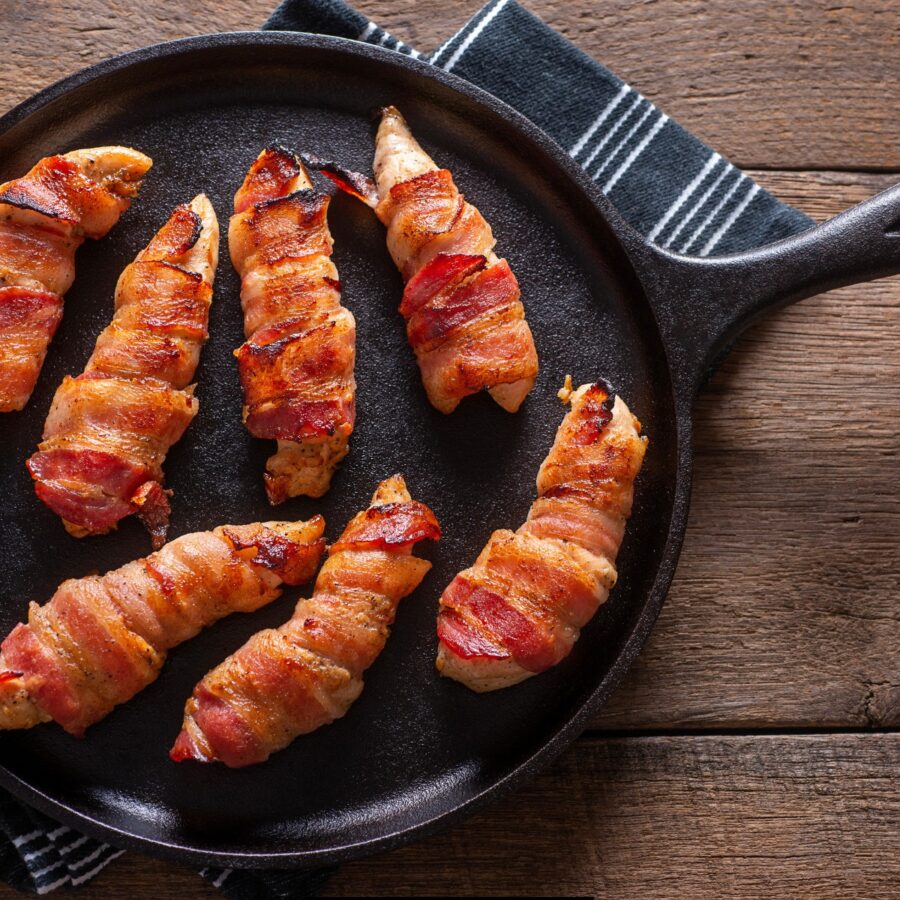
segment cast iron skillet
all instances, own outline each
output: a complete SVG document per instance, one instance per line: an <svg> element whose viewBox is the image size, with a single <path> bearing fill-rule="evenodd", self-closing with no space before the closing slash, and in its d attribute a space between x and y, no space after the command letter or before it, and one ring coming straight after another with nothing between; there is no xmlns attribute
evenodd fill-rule
<svg viewBox="0 0 900 900"><path fill-rule="evenodd" d="M110 312L115 278L178 203L205 189L226 228L234 191L261 146L275 141L367 170L372 158L371 109L396 102L426 146L485 214L518 276L543 365L537 386L519 414L511 417L485 397L470 398L449 418L429 407L397 311L402 284L385 250L383 229L366 207L346 197L335 198L330 215L345 301L358 319L359 416L350 454L324 501L292 500L275 514L285 519L323 512L331 539L367 500L377 480L399 469L439 516L446 536L430 553L435 567L415 595L403 603L388 647L366 677L366 690L344 720L298 741L264 765L241 771L170 762L166 753L180 725L183 703L199 677L258 629L287 619L297 590L254 616L235 616L173 652L160 680L77 741L52 724L0 737L0 784L62 821L117 844L194 862L239 866L299 866L346 859L396 844L462 817L545 764L573 740L610 693L645 641L671 580L685 529L691 468L691 407L698 385L722 349L759 313L822 290L900 271L900 189L895 188L814 230L754 253L717 259L684 259L655 249L629 228L581 170L539 130L499 101L454 77L399 54L355 42L293 34L214 35L155 46L97 65L42 92L0 120L0 178L12 178L45 154L106 143L134 145L156 160L141 196L109 238L81 249L63 323L27 411L3 417L0 461L0 632L24 617L28 600L46 601L61 580L111 568L149 552L149 540L134 521L107 537L76 542L35 498L23 463L36 445L54 391L64 374L79 372ZM471 562L493 529L520 525L534 495L534 478L564 411L555 395L567 372L578 383L605 376L637 412L651 441L620 563L620 583L563 665L518 687L482 697L437 676L434 670L436 597L455 572ZM200 414L166 463L167 482L175 491L172 535L272 517L259 479L270 444L250 439L240 424L240 397L231 350L242 340L237 280L223 252L208 342L198 373Z"/></svg>

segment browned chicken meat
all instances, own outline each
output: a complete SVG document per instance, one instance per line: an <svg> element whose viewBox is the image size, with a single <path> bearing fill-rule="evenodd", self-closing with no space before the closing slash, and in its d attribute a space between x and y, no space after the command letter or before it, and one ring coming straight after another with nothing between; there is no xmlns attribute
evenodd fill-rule
<svg viewBox="0 0 900 900"><path fill-rule="evenodd" d="M212 531L189 534L173 540L160 551L107 573L64 582L46 605L30 604L27 623L18 624L0 646L0 729L24 729L52 719L76 737L155 680L170 649L231 612L251 612L279 597L281 583L298 584L312 578L324 550L324 521L318 515L307 522L272 522L219 527Z"/></svg>
<svg viewBox="0 0 900 900"><path fill-rule="evenodd" d="M302 735L342 717L363 690L363 674L383 649L400 600L414 591L430 568L430 563L411 554L417 541L440 538L440 528L430 508L412 499L401 476L396 475L380 483L369 508L353 518L336 544L329 547L329 555L317 578L313 597L298 602L293 617L279 628L260 631L198 684L186 706L183 727L170 754L174 760L223 761L227 766L238 767L261 762Z"/></svg>
<svg viewBox="0 0 900 900"><path fill-rule="evenodd" d="M74 280L74 254L86 237L97 239L104 237L131 203L152 163L145 155L129 148L113 146L79 150L40 160L25 176L0 185L0 412L21 410L27 403L36 384L49 344L62 318L63 296Z"/></svg>
<svg viewBox="0 0 900 900"><path fill-rule="evenodd" d="M537 477L538 499L533 503L527 521L516 531L496 530L472 567L458 574L441 596L437 630L439 641L437 667L441 673L479 692L507 687L555 666L570 653L583 627L603 604L616 580L615 561L631 510L634 481L641 467L648 439L640 436L640 424L619 396L611 406L609 390L603 383L585 384L572 393L567 382L561 395L572 403Z"/></svg>
<svg viewBox="0 0 900 900"><path fill-rule="evenodd" d="M244 395L244 421L253 436L278 441L277 452L268 460L264 477L268 498L274 505L296 495L322 496L328 489L337 464L346 456L355 418L355 319L341 303L341 284L331 256L332 240L326 220L330 198L314 189L305 169L294 154L281 148L268 148L259 155L235 197L235 212L228 231L231 259L242 279L241 298L244 312L246 341L236 352Z"/></svg>

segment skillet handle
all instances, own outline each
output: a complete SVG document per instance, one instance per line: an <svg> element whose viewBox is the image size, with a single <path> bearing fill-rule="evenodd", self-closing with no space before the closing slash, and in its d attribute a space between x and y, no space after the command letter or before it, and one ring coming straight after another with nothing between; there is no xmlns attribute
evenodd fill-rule
<svg viewBox="0 0 900 900"><path fill-rule="evenodd" d="M679 256L642 241L641 247L631 246L640 253L646 274L645 285L670 352L670 362L680 390L696 392L739 334L754 320L764 313L827 290L900 273L900 183L824 223L792 237L745 253L709 258Z"/></svg>

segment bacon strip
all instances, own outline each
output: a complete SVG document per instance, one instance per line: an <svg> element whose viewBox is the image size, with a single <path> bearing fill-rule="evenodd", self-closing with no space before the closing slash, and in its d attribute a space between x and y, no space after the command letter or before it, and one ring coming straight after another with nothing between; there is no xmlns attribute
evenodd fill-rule
<svg viewBox="0 0 900 900"><path fill-rule="evenodd" d="M189 534L172 541L160 551L101 576L96 575L64 582L46 605L30 604L27 624L18 624L0 646L0 729L22 729L53 719L76 737L155 680L170 649L231 612L251 612L279 597L281 583L299 584L312 577L324 551L324 520L318 515L307 522L272 522L220 527L213 531Z"/></svg>
<svg viewBox="0 0 900 900"><path fill-rule="evenodd" d="M330 162L311 157L306 158L344 190L370 204L386 227L389 252L407 284L399 310L407 320L407 338L415 351L429 401L443 413L452 413L463 397L486 389L503 409L515 413L532 388L538 372L538 360L531 332L525 318L518 284L507 262L493 254L494 240L490 227L476 208L460 194L449 171L438 168L413 137L403 117L395 107L384 108L376 140L374 168L378 202L373 204L367 180Z"/></svg>
<svg viewBox="0 0 900 900"><path fill-rule="evenodd" d="M150 158L124 147L102 147L42 159L23 177L0 185L0 412L22 410L27 403L38 379L49 345L62 317L63 297L74 279L74 255L86 236L99 240L114 226L137 193L141 180L152 164Z"/></svg>
<svg viewBox="0 0 900 900"><path fill-rule="evenodd" d="M264 481L271 504L302 494L318 498L327 491L338 463L346 456L355 418L355 319L341 303L341 287L331 256L332 240L326 220L330 198L313 190L306 170L294 154L278 147L265 149L254 162L235 198L235 212L228 231L232 262L242 278L241 296L247 341L235 352L244 396L244 423L254 437L278 440L278 451L268 459Z"/></svg>
<svg viewBox="0 0 900 900"><path fill-rule="evenodd" d="M201 194L189 204L177 207L165 225L120 277L116 290L114 319L100 335L82 376L65 378L54 398L39 449L27 463L38 497L62 518L67 531L77 537L108 532L124 517L136 512L152 534L155 549L164 543L169 517L168 495L162 488L162 465L169 448L179 440L199 408L191 384L205 339L218 249L218 225L210 202Z"/></svg>
<svg viewBox="0 0 900 900"><path fill-rule="evenodd" d="M402 476L396 475L380 484L369 507L351 520L318 575L313 596L299 601L292 618L278 629L264 629L202 679L186 704L183 727L169 755L176 761L192 759L204 762L220 761L233 768L261 762L299 737L343 716L363 689L363 674L383 649L400 600L414 591L430 568L430 563L411 554L418 540L440 538L438 522L428 507L411 499Z"/></svg>
<svg viewBox="0 0 900 900"><path fill-rule="evenodd" d="M441 596L437 628L439 643L437 667L441 673L479 692L510 686L559 663L569 654L583 628L605 601L616 580L615 561L631 510L634 482L643 462L647 439L639 435L640 424L619 397L611 407L608 388L601 384L587 384L572 393L568 380L562 395L572 403L537 477L538 499L533 503L527 521L516 532L496 530L472 567L458 574Z"/></svg>

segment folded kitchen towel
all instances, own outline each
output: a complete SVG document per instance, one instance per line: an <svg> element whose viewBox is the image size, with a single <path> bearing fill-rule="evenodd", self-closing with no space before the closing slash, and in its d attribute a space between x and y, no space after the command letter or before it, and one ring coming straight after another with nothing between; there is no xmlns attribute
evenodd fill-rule
<svg viewBox="0 0 900 900"><path fill-rule="evenodd" d="M745 174L678 125L636 91L512 0L493 0L430 55L405 44L340 0L285 0L265 25L266 29L314 32L369 42L423 60L466 79L510 104L551 135L587 172L631 224L656 243L677 252L703 256L746 250L804 230L813 223L804 214L776 200ZM65 827L0 791L0 878L21 891L41 894L84 884L124 851ZM268 900L316 895L334 868L301 872L254 871L208 868L200 872L209 883L236 900Z"/></svg>

